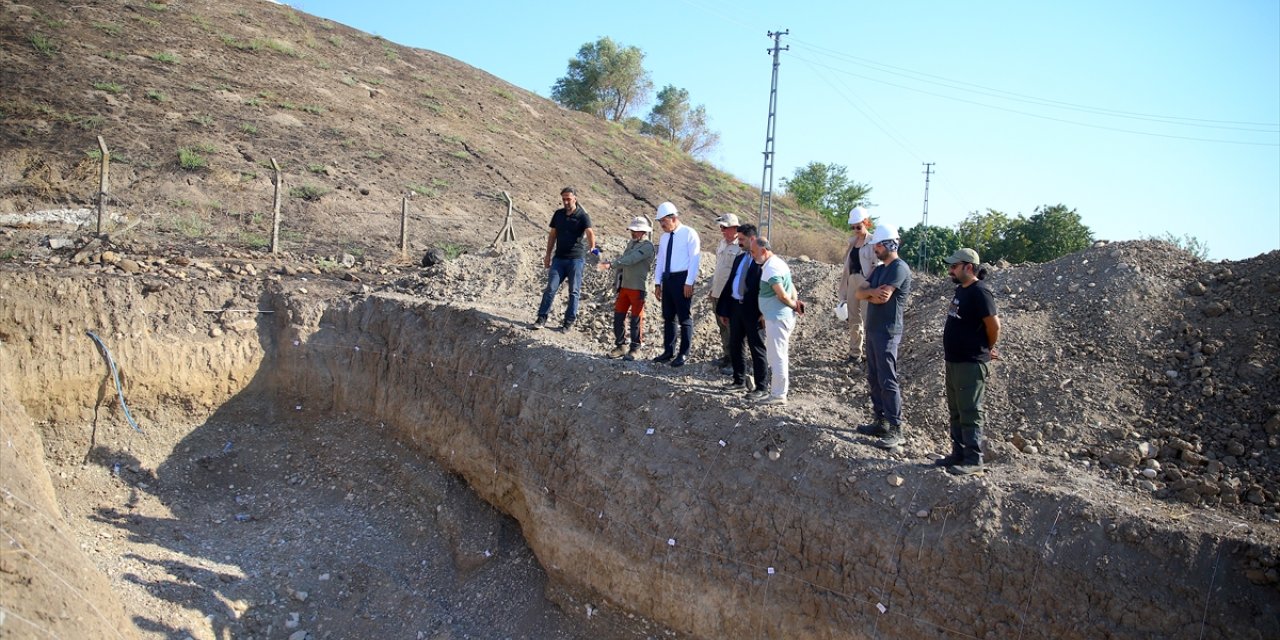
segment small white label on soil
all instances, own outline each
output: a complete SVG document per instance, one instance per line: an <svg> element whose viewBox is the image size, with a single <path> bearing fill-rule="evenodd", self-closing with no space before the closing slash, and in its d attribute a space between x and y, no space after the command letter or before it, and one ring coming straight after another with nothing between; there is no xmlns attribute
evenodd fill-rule
<svg viewBox="0 0 1280 640"><path fill-rule="evenodd" d="M296 410L301 411L302 409L302 405L297 405L296 408Z"/></svg>
<svg viewBox="0 0 1280 640"><path fill-rule="evenodd" d="M886 606L881 603L877 603L876 607L879 611L882 614L886 613L887 609Z"/></svg>
<svg viewBox="0 0 1280 640"><path fill-rule="evenodd" d="M673 538L669 538L667 542L668 546L675 546L676 542L677 541Z"/></svg>
<svg viewBox="0 0 1280 640"><path fill-rule="evenodd" d="M718 442L721 447L725 447L726 446L726 442L722 439L723 440L719 440Z"/></svg>
<svg viewBox="0 0 1280 640"><path fill-rule="evenodd" d="M646 432L646 435L653 435L655 431L653 428L649 428Z"/></svg>
<svg viewBox="0 0 1280 640"><path fill-rule="evenodd" d="M768 575L774 575L776 570L772 567L768 567L767 570Z"/></svg>

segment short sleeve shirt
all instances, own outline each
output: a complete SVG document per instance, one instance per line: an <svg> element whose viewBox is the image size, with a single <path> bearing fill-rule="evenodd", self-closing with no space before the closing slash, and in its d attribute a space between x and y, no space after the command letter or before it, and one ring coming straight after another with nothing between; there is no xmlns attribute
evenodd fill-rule
<svg viewBox="0 0 1280 640"><path fill-rule="evenodd" d="M554 257L558 259L572 259L583 258L586 253L584 238L586 230L592 227L591 221L585 210L579 205L571 216L563 208L559 209L554 213L549 226L556 231L556 245Z"/></svg>
<svg viewBox="0 0 1280 640"><path fill-rule="evenodd" d="M990 358L990 348L984 318L995 316L997 312L993 294L979 283L976 282L967 287L957 286L949 307L943 334L944 357L947 362L988 362Z"/></svg>
<svg viewBox="0 0 1280 640"><path fill-rule="evenodd" d="M882 304L867 304L866 330L870 332L887 333L891 335L901 334L903 330L903 316L912 286L912 280L910 270L905 261L899 258L888 264L881 264L873 270L868 280L868 286L873 289L887 284L896 288L888 301Z"/></svg>
<svg viewBox="0 0 1280 640"><path fill-rule="evenodd" d="M780 258L774 255L762 265L759 301L761 313L767 320L782 320L794 316L794 311L779 300L772 285L779 284L789 295L793 295L795 291L789 266Z"/></svg>

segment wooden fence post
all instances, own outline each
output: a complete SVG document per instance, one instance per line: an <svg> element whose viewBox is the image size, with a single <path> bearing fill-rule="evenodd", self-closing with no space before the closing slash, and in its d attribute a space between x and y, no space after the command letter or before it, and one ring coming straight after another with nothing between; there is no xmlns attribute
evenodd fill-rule
<svg viewBox="0 0 1280 640"><path fill-rule="evenodd" d="M402 257L407 257L408 247L408 228L407 224L409 195L402 197L402 207L400 225L400 240L399 247Z"/></svg>
<svg viewBox="0 0 1280 640"><path fill-rule="evenodd" d="M273 210L272 231L270 243L270 251L273 255L279 252L279 233L281 213L282 191L283 186L282 181L282 173L276 160L272 157L270 161L275 174L275 185L273 205Z"/></svg>
<svg viewBox="0 0 1280 640"><path fill-rule="evenodd" d="M100 187L98 195L97 210L97 235L102 236L104 229L104 223L109 180L109 164L110 156L109 151L102 136L97 136L97 140L101 154L100 171Z"/></svg>

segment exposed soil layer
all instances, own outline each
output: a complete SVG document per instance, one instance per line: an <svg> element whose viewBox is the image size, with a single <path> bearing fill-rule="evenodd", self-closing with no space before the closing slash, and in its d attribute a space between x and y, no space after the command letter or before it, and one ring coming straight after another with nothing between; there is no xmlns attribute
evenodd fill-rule
<svg viewBox="0 0 1280 640"><path fill-rule="evenodd" d="M426 637L637 637L672 633L628 616L637 614L694 637L1172 637L1269 637L1277 634L1276 533L1268 503L1191 500L1141 487L1124 462L1088 455L1094 446L1146 442L1141 421L1120 433L1073 422L1088 406L1035 407L1054 394L1032 373L1047 368L1056 386L1076 358L1033 362L1027 336L1050 336L1063 315L1038 313L1013 287L1053 276L1054 266L1003 270L992 287L1009 287L1010 368L1026 367L1023 377L1005 374L992 404L1009 412L994 422L995 462L987 478L957 480L927 465L940 441L929 330L915 328L903 359L914 430L903 453L888 456L848 428L865 415L852 390L860 380L836 362L840 328L825 314L806 318L793 358L798 376L791 406L754 408L720 392L723 381L705 361L711 342L709 322L699 325L699 362L678 373L653 363L602 360L608 345L588 323L585 334L529 333L523 315L537 276L517 250L464 258L465 279L444 268L386 284L432 297L435 282L457 284L446 305L396 293L366 294L352 281L227 277L150 288L137 278L69 272L39 276L6 271L2 284L6 396L5 435L28 465L53 472L48 488L77 538L64 555L98 577L76 589L95 605L81 619L125 611L142 635L225 625L239 635L421 633ZM60 614L44 605L61 587L30 580L41 571L20 553L5 559L9 611L56 625ZM1231 461L1209 448L1199 464L1178 449L1152 457L1206 479L1215 460L1230 473L1267 483L1274 454L1264 435L1257 455ZM124 370L127 396L144 429L169 433L169 439L132 435L114 401L101 356L83 334L96 328ZM572 618L548 610L533 596L543 579L516 538L516 525L482 509L424 461L428 457L466 482L483 499L512 517L550 581L545 590ZM1152 283L1145 304L1184 299L1142 256L1145 244L1085 251L1074 263L1129 256ZM4 527L11 538L38 539L43 521L26 504L7 501ZM1101 393L1113 406L1174 428L1136 383L1132 397ZM799 287L820 301L834 274L828 265L797 263ZM925 281L908 321L924 326L945 284ZM1165 329L1144 334L1104 330L1096 343L1162 344ZM45 442L43 457L19 446L24 410ZM1224 329L1249 335L1274 312L1263 305ZM470 591L526 595L500 612L468 595ZM1029 445L1014 438L1053 413L1057 423ZM1093 375L1121 382L1110 359L1098 356ZM1236 272L1264 273L1269 258L1233 266ZM607 297L602 283L588 280L588 305ZM18 481L5 464L6 491ZM417 616L391 615L411 605Z"/></svg>

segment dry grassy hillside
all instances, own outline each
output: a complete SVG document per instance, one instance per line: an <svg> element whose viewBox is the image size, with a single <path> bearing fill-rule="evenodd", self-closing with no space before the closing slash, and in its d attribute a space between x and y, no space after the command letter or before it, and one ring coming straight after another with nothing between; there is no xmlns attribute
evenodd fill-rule
<svg viewBox="0 0 1280 640"><path fill-rule="evenodd" d="M111 154L110 210L142 225L131 233L170 242L262 250L269 238L274 157L285 171L283 248L304 255L344 252L380 259L398 245L402 196L411 195L411 247L450 243L463 247L483 246L495 237L507 212L502 191L514 198L516 232L524 239L540 238L561 186L574 185L603 233L618 232L632 215L651 214L658 203L671 199L704 228L716 214L731 212L754 220L760 191L666 145L556 104L446 56L407 47L284 6L256 0L211 3L119 1L3 3L0 7L0 81L6 89L0 103L0 214L20 214L62 207L93 207L98 189L98 135L103 137ZM839 235L813 216L782 202L775 209L775 237L794 253L836 251ZM12 239L7 248L10 259L30 251Z"/></svg>

